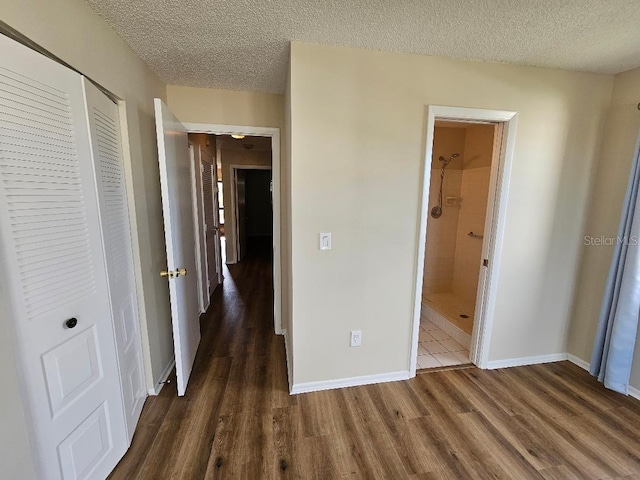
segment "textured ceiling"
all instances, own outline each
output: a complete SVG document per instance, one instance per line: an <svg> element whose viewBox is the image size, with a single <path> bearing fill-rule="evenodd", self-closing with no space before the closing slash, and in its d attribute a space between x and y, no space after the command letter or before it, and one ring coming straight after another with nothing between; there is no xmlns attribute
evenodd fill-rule
<svg viewBox="0 0 640 480"><path fill-rule="evenodd" d="M486 61L552 67L606 73L617 73L640 65L640 0L202 0L88 0L90 4L167 84L274 92L282 92L284 88L289 40Z"/></svg>

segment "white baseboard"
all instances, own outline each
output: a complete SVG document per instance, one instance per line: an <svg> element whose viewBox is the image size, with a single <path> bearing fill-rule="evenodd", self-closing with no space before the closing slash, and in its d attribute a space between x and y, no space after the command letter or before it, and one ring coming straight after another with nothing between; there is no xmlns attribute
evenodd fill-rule
<svg viewBox="0 0 640 480"><path fill-rule="evenodd" d="M150 388L148 392L149 396L155 396L159 394L163 387L168 377L172 371L175 366L175 357L165 369L161 375L154 388Z"/></svg>
<svg viewBox="0 0 640 480"><path fill-rule="evenodd" d="M590 363L585 361L574 355L568 353L568 360L578 366L588 371L590 370ZM640 389L635 388L629 385L628 390L628 395L636 399L640 400Z"/></svg>
<svg viewBox="0 0 640 480"><path fill-rule="evenodd" d="M486 369L495 369L529 365L554 362L563 361L568 359L568 353L558 353L556 354L552 354L528 357L522 357L509 359L489 361L487 364Z"/></svg>
<svg viewBox="0 0 640 480"><path fill-rule="evenodd" d="M332 389L388 382L395 381L406 380L410 378L410 372L407 370L381 374L377 374L346 378L341 379L294 384L291 389L291 394L299 394Z"/></svg>
<svg viewBox="0 0 640 480"><path fill-rule="evenodd" d="M578 357L572 354L567 354L567 360L576 365L587 371L591 370L590 369L590 363L585 361Z"/></svg>

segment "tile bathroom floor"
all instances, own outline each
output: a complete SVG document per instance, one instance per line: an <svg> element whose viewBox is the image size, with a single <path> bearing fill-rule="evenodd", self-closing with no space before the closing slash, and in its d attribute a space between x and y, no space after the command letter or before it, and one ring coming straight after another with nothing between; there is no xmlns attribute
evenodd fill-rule
<svg viewBox="0 0 640 480"><path fill-rule="evenodd" d="M454 293L450 292L436 293L429 294L426 298L426 303L440 314L448 319L448 321L467 334L472 335L474 317L475 313L474 305L465 301Z"/></svg>
<svg viewBox="0 0 640 480"><path fill-rule="evenodd" d="M439 327L431 322L424 320L420 323L417 369L424 369L467 364L469 363L469 352L467 348L457 342Z"/></svg>

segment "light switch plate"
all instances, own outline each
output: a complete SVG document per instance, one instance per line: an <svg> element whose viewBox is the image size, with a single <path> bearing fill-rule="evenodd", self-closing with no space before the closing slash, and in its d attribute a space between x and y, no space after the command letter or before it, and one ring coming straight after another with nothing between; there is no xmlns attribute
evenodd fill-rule
<svg viewBox="0 0 640 480"><path fill-rule="evenodd" d="M331 233L320 233L319 238L319 246L320 250L331 250Z"/></svg>

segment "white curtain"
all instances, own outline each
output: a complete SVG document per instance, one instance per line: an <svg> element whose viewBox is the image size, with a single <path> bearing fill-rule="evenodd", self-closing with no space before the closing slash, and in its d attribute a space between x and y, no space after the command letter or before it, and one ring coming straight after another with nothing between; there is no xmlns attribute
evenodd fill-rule
<svg viewBox="0 0 640 480"><path fill-rule="evenodd" d="M638 195L640 179L640 138L636 149L625 199L616 244L601 310L599 324L591 361L590 372L608 388L627 395L640 314L640 247L638 243L640 236L640 208Z"/></svg>

